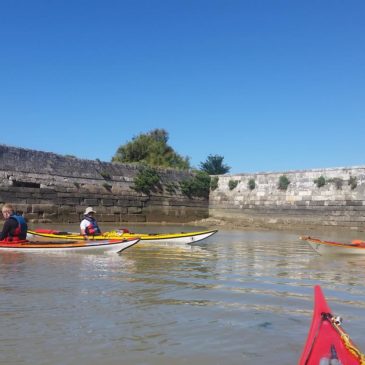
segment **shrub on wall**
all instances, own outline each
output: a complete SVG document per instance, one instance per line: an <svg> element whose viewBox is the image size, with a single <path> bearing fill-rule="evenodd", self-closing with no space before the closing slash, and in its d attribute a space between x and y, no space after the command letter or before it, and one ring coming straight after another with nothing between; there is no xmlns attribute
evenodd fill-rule
<svg viewBox="0 0 365 365"><path fill-rule="evenodd" d="M314 180L314 182L317 186L319 188L325 185L326 184L326 180L324 176L321 175L320 177Z"/></svg>
<svg viewBox="0 0 365 365"><path fill-rule="evenodd" d="M194 196L208 198L210 189L211 177L205 172L201 171L197 171L194 177L181 181L180 184L181 192L190 198Z"/></svg>
<svg viewBox="0 0 365 365"><path fill-rule="evenodd" d="M104 171L101 171L100 174L105 180L111 180L112 177L111 176L108 172Z"/></svg>
<svg viewBox="0 0 365 365"><path fill-rule="evenodd" d="M106 190L111 191L112 189L112 185L109 184L105 182L104 181L103 186Z"/></svg>
<svg viewBox="0 0 365 365"><path fill-rule="evenodd" d="M357 186L357 177L351 176L350 177L348 183L348 184L351 188L352 190L356 188Z"/></svg>
<svg viewBox="0 0 365 365"><path fill-rule="evenodd" d="M286 177L288 176L283 175L279 177L278 185L278 189L281 190L287 190L288 187L290 183L290 180Z"/></svg>
<svg viewBox="0 0 365 365"><path fill-rule="evenodd" d="M343 185L343 179L341 178L333 178L328 180L329 182L334 184L337 190L341 190Z"/></svg>
<svg viewBox="0 0 365 365"><path fill-rule="evenodd" d="M211 190L213 191L217 189L218 188L218 184L219 178L218 176L215 176L211 178L210 187Z"/></svg>
<svg viewBox="0 0 365 365"><path fill-rule="evenodd" d="M255 180L254 179L250 179L247 184L247 185L250 190L254 190L256 186Z"/></svg>
<svg viewBox="0 0 365 365"><path fill-rule="evenodd" d="M238 184L238 180L229 180L228 185L230 190L232 190L236 188Z"/></svg>
<svg viewBox="0 0 365 365"><path fill-rule="evenodd" d="M155 191L159 187L160 181L160 177L156 169L150 166L144 165L140 165L138 173L134 179L134 185L130 187L135 191L144 193L149 195L151 191Z"/></svg>
<svg viewBox="0 0 365 365"><path fill-rule="evenodd" d="M169 182L165 184L166 191L171 194L176 194L176 192L178 189L179 188L177 184L173 182Z"/></svg>

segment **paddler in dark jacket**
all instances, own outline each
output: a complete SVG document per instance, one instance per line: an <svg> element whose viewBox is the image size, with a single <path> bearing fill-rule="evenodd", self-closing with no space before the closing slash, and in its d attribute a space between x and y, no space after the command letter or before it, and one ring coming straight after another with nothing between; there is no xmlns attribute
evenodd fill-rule
<svg viewBox="0 0 365 365"><path fill-rule="evenodd" d="M4 204L2 208L2 213L5 220L2 231L0 233L0 241L8 241L8 242L25 240L27 235L27 230L28 228L25 220L23 216L16 214L11 204Z"/></svg>
<svg viewBox="0 0 365 365"><path fill-rule="evenodd" d="M100 235L101 231L94 216L95 212L95 210L91 207L87 207L84 213L84 215L80 225L81 234L85 236L85 237L89 236L93 236Z"/></svg>

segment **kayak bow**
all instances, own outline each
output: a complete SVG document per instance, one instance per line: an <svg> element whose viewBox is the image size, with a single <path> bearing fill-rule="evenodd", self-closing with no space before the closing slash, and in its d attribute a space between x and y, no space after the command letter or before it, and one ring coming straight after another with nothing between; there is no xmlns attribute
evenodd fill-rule
<svg viewBox="0 0 365 365"><path fill-rule="evenodd" d="M345 331L342 329L339 318L333 316L319 285L314 287L314 308L312 321L306 342L298 365L319 365L323 364L352 365L365 365L365 356L358 350Z"/></svg>

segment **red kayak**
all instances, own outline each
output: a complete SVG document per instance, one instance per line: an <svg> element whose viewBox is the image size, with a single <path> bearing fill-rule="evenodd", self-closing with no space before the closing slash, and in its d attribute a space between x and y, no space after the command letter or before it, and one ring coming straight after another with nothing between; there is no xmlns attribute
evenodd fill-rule
<svg viewBox="0 0 365 365"><path fill-rule="evenodd" d="M360 352L340 325L340 319L333 316L320 287L315 285L314 311L311 325L302 355L298 365L361 365L365 364L365 355Z"/></svg>

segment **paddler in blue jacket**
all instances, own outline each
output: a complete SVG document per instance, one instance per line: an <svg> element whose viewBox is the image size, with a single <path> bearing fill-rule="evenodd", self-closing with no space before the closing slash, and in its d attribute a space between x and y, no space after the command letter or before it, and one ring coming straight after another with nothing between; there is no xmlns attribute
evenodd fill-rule
<svg viewBox="0 0 365 365"><path fill-rule="evenodd" d="M95 210L91 207L87 207L84 213L84 215L80 225L81 234L86 238L89 236L93 236L100 235L101 231L94 216L95 212Z"/></svg>
<svg viewBox="0 0 365 365"><path fill-rule="evenodd" d="M23 216L15 213L13 206L10 204L4 204L2 208L2 213L5 220L2 231L0 233L0 241L6 241L8 242L25 240L27 235L27 230L28 228L25 220Z"/></svg>

